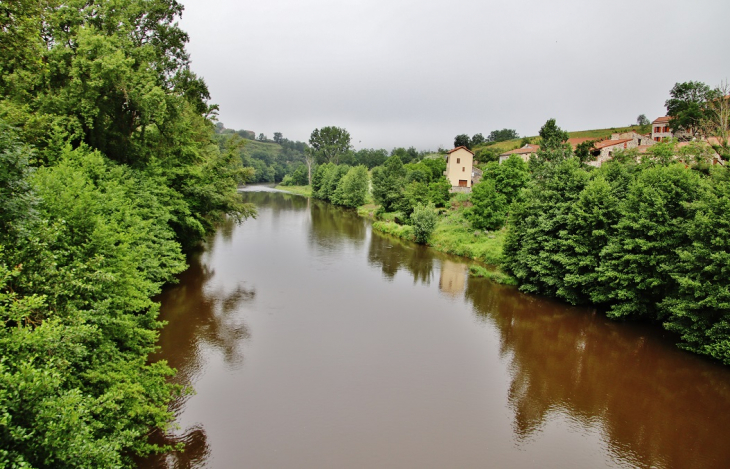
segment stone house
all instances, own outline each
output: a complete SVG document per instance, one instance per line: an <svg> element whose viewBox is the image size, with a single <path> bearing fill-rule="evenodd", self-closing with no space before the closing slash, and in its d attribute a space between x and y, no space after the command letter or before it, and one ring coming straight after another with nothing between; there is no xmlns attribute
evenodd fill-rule
<svg viewBox="0 0 730 469"><path fill-rule="evenodd" d="M499 155L499 163L506 161L509 157L513 155L517 155L522 158L525 162L529 161L532 155L536 154L539 149L540 149L539 145L527 144L520 148L503 153Z"/></svg>
<svg viewBox="0 0 730 469"><path fill-rule="evenodd" d="M473 184L474 162L474 153L465 147L461 146L451 150L447 153L446 160L447 166L444 174L452 185L452 192L470 192Z"/></svg>
<svg viewBox="0 0 730 469"><path fill-rule="evenodd" d="M652 131L651 136L653 141L658 142L662 141L669 138L674 137L669 125L670 117L668 116L663 116L656 119L652 122Z"/></svg>

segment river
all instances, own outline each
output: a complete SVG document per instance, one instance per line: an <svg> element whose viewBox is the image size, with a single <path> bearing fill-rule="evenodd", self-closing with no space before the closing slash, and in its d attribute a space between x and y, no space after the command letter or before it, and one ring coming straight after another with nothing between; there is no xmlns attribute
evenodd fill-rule
<svg viewBox="0 0 730 469"><path fill-rule="evenodd" d="M178 427L164 441L184 443L186 450L141 461L140 467L271 468L584 468L589 467L730 468L730 369L681 351L658 328L610 321L592 310L524 294L488 280L468 277L468 261L372 232L369 222L346 210L288 193L248 190L243 197L257 205L260 214L238 226L226 224L207 243L205 250L190 258L190 268L161 295L161 317L169 323L161 333L159 358L179 370L175 380L196 390L172 403Z"/></svg>

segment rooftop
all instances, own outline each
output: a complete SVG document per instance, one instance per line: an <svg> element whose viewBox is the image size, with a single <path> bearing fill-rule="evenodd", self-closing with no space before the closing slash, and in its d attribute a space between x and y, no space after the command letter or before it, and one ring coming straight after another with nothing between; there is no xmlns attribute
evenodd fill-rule
<svg viewBox="0 0 730 469"><path fill-rule="evenodd" d="M447 152L449 154L450 154L458 150L463 149L474 155L474 153L466 147L464 146L459 146Z"/></svg>
<svg viewBox="0 0 730 469"><path fill-rule="evenodd" d="M537 145L527 144L520 148L516 149L500 154L500 156L516 154L526 154L535 153L541 148Z"/></svg>
<svg viewBox="0 0 730 469"><path fill-rule="evenodd" d="M661 116L663 117L659 117L652 122L652 124L658 124L669 123L670 119L670 117L668 116Z"/></svg>
<svg viewBox="0 0 730 469"><path fill-rule="evenodd" d="M630 142L633 140L631 139L620 139L618 140L605 140L594 144L594 149L599 150L608 147Z"/></svg>

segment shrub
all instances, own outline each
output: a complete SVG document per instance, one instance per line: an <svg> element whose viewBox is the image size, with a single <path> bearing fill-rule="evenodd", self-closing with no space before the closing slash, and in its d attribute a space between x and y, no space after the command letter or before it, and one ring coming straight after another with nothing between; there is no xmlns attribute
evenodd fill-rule
<svg viewBox="0 0 730 469"><path fill-rule="evenodd" d="M410 218L413 229L416 242L421 244L425 244L436 227L438 216L435 212L435 206L431 203L425 206L419 203L415 206Z"/></svg>

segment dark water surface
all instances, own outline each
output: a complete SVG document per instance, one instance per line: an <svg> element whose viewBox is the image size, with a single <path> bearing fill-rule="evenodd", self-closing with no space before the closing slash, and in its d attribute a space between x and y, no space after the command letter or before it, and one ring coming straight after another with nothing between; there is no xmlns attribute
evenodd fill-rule
<svg viewBox="0 0 730 469"><path fill-rule="evenodd" d="M730 370L679 350L656 329L611 322L594 312L523 294L483 279L468 278L466 262L372 232L369 223L353 213L316 201L277 192L247 192L244 196L259 207L258 219L223 227L181 277L181 281L162 295L162 318L170 322L162 332L160 357L179 370L176 381L193 386L196 392L173 403L180 428L168 439L185 442L187 451L145 461L141 467L278 468L449 468L528 467L575 468L599 467L730 468Z"/></svg>

